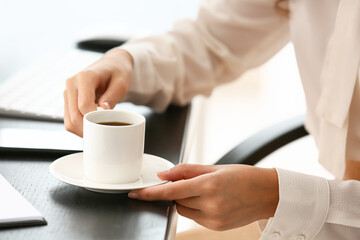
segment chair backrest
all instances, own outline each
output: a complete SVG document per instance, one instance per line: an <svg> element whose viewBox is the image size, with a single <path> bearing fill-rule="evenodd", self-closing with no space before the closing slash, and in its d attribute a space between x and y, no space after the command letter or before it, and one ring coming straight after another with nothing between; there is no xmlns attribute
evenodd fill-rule
<svg viewBox="0 0 360 240"><path fill-rule="evenodd" d="M285 121L272 126L265 129L250 137L238 145L222 157L215 165L226 164L241 164L254 165L262 159L271 153L285 145L308 134L304 127L304 121L305 117L303 115Z"/></svg>

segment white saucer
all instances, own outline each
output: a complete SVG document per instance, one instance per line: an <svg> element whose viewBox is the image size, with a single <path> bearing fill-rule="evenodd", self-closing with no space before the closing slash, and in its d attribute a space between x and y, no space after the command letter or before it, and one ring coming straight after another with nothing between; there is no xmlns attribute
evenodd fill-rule
<svg viewBox="0 0 360 240"><path fill-rule="evenodd" d="M135 182L124 184L105 184L93 182L85 179L83 172L83 152L68 155L60 158L56 160L51 164L49 168L50 172L54 177L63 182L76 186L83 187L89 190L98 192L109 193L124 193L134 189L139 189L156 185L162 184L166 182L162 180L157 177L157 172L162 171L168 170L174 166L172 163L162 158L152 155L144 154L143 165L143 171L139 180Z"/></svg>

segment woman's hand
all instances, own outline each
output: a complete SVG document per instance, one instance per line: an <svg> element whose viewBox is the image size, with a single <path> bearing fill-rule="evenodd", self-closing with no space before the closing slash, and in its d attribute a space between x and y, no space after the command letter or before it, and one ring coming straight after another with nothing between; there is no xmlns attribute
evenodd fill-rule
<svg viewBox="0 0 360 240"><path fill-rule="evenodd" d="M77 135L82 136L83 132L83 116L89 112L97 109L96 104L105 109L110 109L114 107L118 101L125 96L130 86L133 66L133 60L130 54L123 50L119 49L113 49L108 52L100 59L76 75L68 79L66 83L66 89L64 92L64 101L65 105L64 114L64 118L65 128L69 131Z"/></svg>
<svg viewBox="0 0 360 240"><path fill-rule="evenodd" d="M162 179L174 182L165 184L138 190L134 190L129 193L129 197L148 201L157 200L175 200L177 204L177 210L180 215L192 219L201 225L214 230L226 230L246 225L257 220L270 218L274 215L279 199L278 180L276 170L272 169L265 169L243 165L235 165L209 166L185 164L180 164L169 171L158 173L158 176Z"/></svg>

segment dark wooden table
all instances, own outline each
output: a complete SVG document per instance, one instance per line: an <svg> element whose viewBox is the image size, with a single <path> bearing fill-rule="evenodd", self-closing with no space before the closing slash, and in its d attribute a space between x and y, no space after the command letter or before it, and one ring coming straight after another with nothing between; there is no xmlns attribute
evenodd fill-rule
<svg viewBox="0 0 360 240"><path fill-rule="evenodd" d="M68 152L26 151L19 149L0 149L0 173L34 206L44 215L48 223L47 225L4 229L0 230L0 239L16 240L21 239L141 239L153 240L158 239L168 239L170 227L173 223L173 204L169 202L146 202L129 199L126 194L111 194L97 193L63 183L51 176L48 170L50 163ZM159 114L149 110L145 116L147 121L145 147L145 152L163 157L176 164L182 161L182 150L186 133L186 123L191 107L176 107L172 106L164 113ZM24 127L63 128L63 123L7 118L9 117L0 117L0 127L10 126L24 128Z"/></svg>

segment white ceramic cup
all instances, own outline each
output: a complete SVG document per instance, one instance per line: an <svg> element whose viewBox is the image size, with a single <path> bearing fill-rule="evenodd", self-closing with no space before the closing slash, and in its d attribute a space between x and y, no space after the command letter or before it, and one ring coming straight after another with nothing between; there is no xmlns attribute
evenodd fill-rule
<svg viewBox="0 0 360 240"><path fill-rule="evenodd" d="M100 110L88 113L84 117L83 140L83 144L84 157L83 161L85 178L90 181L109 184L120 184L133 182L138 180L141 174L144 149L145 125L145 117L139 114L127 111L109 110ZM119 122L130 123L130 125L120 126L101 125L100 122Z"/></svg>

